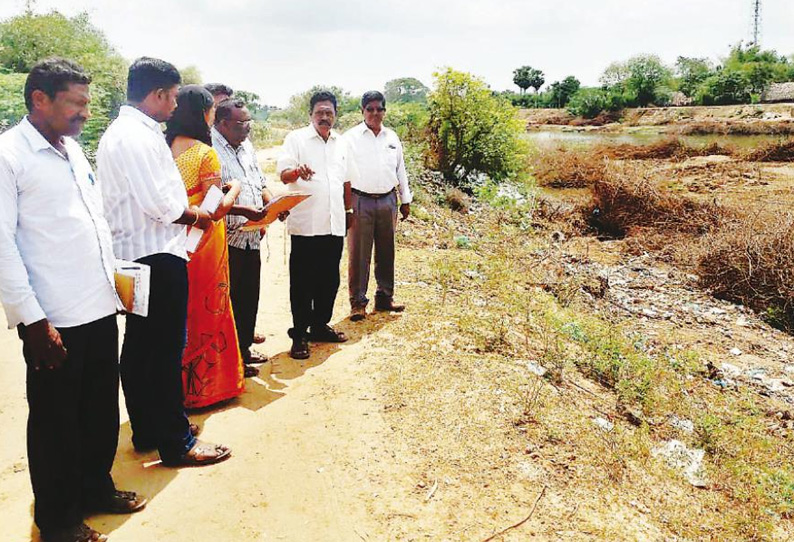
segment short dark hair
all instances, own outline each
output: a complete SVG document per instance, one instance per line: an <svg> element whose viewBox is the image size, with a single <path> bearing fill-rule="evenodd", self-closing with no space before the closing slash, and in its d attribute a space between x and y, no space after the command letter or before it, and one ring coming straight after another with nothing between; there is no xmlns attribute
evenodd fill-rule
<svg viewBox="0 0 794 542"><path fill-rule="evenodd" d="M324 90L315 92L311 97L310 102L310 108L309 112L312 113L314 108L317 103L325 101L330 101L333 105L335 113L337 110L337 101L336 97L332 92Z"/></svg>
<svg viewBox="0 0 794 542"><path fill-rule="evenodd" d="M216 124L223 120L230 120L234 109L242 109L246 107L245 102L239 98L226 98L219 103L216 108L215 121Z"/></svg>
<svg viewBox="0 0 794 542"><path fill-rule="evenodd" d="M45 93L50 99L54 99L57 93L66 90L69 84L90 84L92 80L90 75L85 72L82 67L73 61L61 58L49 58L36 63L27 76L24 89L24 98L28 113L33 111L32 95L35 90L39 90Z"/></svg>
<svg viewBox="0 0 794 542"><path fill-rule="evenodd" d="M387 106L385 96L381 92L376 90L372 90L364 93L361 100L361 105L362 109L366 107L370 102L375 101L380 101L383 107Z"/></svg>
<svg viewBox="0 0 794 542"><path fill-rule="evenodd" d="M204 88L208 91L214 96L221 94L225 94L229 97L232 97L234 93L233 89L227 85L220 83L209 83L204 85Z"/></svg>
<svg viewBox="0 0 794 542"><path fill-rule="evenodd" d="M127 91L127 100L134 102L142 102L151 92L161 89L168 89L181 83L181 77L177 69L171 64L163 60L147 57L140 57L131 64L128 74Z"/></svg>

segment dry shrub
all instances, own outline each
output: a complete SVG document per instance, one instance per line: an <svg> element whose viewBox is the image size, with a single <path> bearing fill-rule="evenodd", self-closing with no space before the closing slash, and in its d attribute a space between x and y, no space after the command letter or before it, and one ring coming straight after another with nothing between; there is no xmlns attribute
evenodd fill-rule
<svg viewBox="0 0 794 542"><path fill-rule="evenodd" d="M781 135L794 134L794 121L790 120L765 120L756 119L752 120L705 120L689 122L678 129L677 133L683 135L705 135L712 134L735 135L762 135L777 134Z"/></svg>
<svg viewBox="0 0 794 542"><path fill-rule="evenodd" d="M580 188L589 186L603 178L606 165L605 159L601 154L582 150L559 148L549 152L539 153L534 157L533 174L539 185L556 188Z"/></svg>
<svg viewBox="0 0 794 542"><path fill-rule="evenodd" d="M625 144L609 146L605 145L597 147L595 152L613 159L627 160L632 159L636 160L653 159L684 159L697 156L724 155L731 155L736 152L734 148L721 145L715 142L709 145L702 147L688 145L677 138L670 138L646 145L639 145Z"/></svg>
<svg viewBox="0 0 794 542"><path fill-rule="evenodd" d="M451 188L446 191L444 196L445 202L450 209L464 214L469 212L471 203L469 198L462 190L455 188Z"/></svg>
<svg viewBox="0 0 794 542"><path fill-rule="evenodd" d="M611 163L608 167L604 179L593 185L593 202L590 208L590 223L603 233L621 238L634 229L649 229L699 234L712 230L721 223L726 216L726 211L716 204L697 201L680 195L670 193L660 188L648 171L634 164L626 163Z"/></svg>
<svg viewBox="0 0 794 542"><path fill-rule="evenodd" d="M745 158L750 161L759 162L789 162L794 161L794 138L777 141L767 143L749 152Z"/></svg>
<svg viewBox="0 0 794 542"><path fill-rule="evenodd" d="M765 312L783 326L791 328L794 323L794 213L787 213L783 216L759 217L735 222L704 238L698 253L697 271L702 285L711 290L716 297L743 304L759 312Z"/></svg>

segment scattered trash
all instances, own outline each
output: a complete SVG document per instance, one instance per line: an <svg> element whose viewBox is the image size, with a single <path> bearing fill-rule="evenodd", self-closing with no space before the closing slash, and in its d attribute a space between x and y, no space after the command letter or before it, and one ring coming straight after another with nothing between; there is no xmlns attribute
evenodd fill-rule
<svg viewBox="0 0 794 542"><path fill-rule="evenodd" d="M705 451L701 449L690 449L682 442L678 440L671 440L666 442L662 445L652 450L653 457L662 457L668 466L681 471L690 484L695 487L702 488L707 487L707 483L705 473L703 466L703 460L705 455Z"/></svg>
<svg viewBox="0 0 794 542"><path fill-rule="evenodd" d="M740 356L742 355L742 351L738 348L735 347L730 350L730 354L734 356Z"/></svg>
<svg viewBox="0 0 794 542"><path fill-rule="evenodd" d="M596 417L598 418L593 419L593 423L598 427L606 432L611 432L614 428L614 424L606 419L601 417Z"/></svg>
<svg viewBox="0 0 794 542"><path fill-rule="evenodd" d="M731 377L737 377L741 375L741 369L736 366L726 362L721 364L721 369L724 375Z"/></svg>
<svg viewBox="0 0 794 542"><path fill-rule="evenodd" d="M547 372L546 368L532 361L527 361L526 365L530 372L540 377L544 376Z"/></svg>
<svg viewBox="0 0 794 542"><path fill-rule="evenodd" d="M766 369L762 368L752 368L747 371L747 376L755 380L761 381L765 380L766 376Z"/></svg>
<svg viewBox="0 0 794 542"><path fill-rule="evenodd" d="M694 424L691 420L678 418L678 417L674 415L671 417L670 424L671 426L682 431L686 433L694 433Z"/></svg>

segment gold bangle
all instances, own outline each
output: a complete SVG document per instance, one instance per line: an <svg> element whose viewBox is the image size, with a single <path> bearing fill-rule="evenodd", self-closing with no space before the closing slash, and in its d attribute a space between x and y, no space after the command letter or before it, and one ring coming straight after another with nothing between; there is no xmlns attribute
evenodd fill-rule
<svg viewBox="0 0 794 542"><path fill-rule="evenodd" d="M198 223L199 219L199 213L200 209L199 208L194 206L195 207L191 207L195 214L195 218L191 226L195 226Z"/></svg>

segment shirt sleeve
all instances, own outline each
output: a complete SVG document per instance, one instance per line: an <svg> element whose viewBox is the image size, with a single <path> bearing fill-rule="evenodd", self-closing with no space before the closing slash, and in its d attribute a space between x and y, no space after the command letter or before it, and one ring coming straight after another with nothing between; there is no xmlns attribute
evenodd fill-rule
<svg viewBox="0 0 794 542"><path fill-rule="evenodd" d="M346 148L347 158L346 156L347 168L346 175L344 181L353 184L357 183L359 180L359 171L355 157L352 151L353 149L349 142L346 142Z"/></svg>
<svg viewBox="0 0 794 542"><path fill-rule="evenodd" d="M221 165L219 157L217 153L214 149L210 148L208 152L202 157L202 161L199 170L199 181L202 182L212 179L221 179L222 176L221 171Z"/></svg>
<svg viewBox="0 0 794 542"><path fill-rule="evenodd" d="M16 243L16 232L18 216L17 188L14 174L10 165L6 160L0 158L0 296L10 329L21 323L28 325L47 317L39 303L31 286L27 272Z"/></svg>
<svg viewBox="0 0 794 542"><path fill-rule="evenodd" d="M279 177L283 171L296 168L300 165L299 160L300 156L298 143L293 131L286 136L281 153L278 158L276 170Z"/></svg>
<svg viewBox="0 0 794 542"><path fill-rule="evenodd" d="M147 216L162 223L169 224L180 218L186 209L185 202L173 197L174 189L172 185L174 181L163 168L157 150L149 142L139 140L135 138L130 138L116 146L116 156L108 156L106 160L114 162L112 166L117 169L116 174L121 175L126 174L130 181L131 194Z"/></svg>
<svg viewBox="0 0 794 542"><path fill-rule="evenodd" d="M409 186L406 168L404 158L403 146L399 141L398 150L398 163L397 172L396 172L399 185L398 190L399 190L400 200L402 204L410 204L412 201L412 193Z"/></svg>

